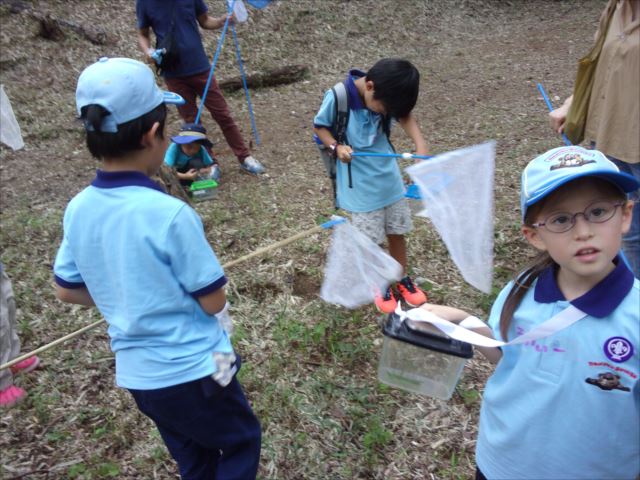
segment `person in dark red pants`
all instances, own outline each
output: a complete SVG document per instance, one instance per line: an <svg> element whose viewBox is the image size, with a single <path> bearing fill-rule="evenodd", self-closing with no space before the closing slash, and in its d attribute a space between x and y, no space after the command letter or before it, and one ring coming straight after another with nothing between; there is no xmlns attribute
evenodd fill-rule
<svg viewBox="0 0 640 480"><path fill-rule="evenodd" d="M165 49L160 65L162 74L169 90L178 94L187 102L177 109L186 123L193 123L197 115L197 97L202 98L211 66L205 51L198 26L208 31L223 28L227 16L213 17L208 14L208 8L203 0L177 0L170 2L159 0L136 0L136 8L139 44L149 64L157 65L153 55L156 50L151 44L151 29L156 37L156 47ZM205 97L205 106L219 126L227 142L238 159L243 170L256 176L265 172L264 166L252 156L230 112L225 99L214 76Z"/></svg>

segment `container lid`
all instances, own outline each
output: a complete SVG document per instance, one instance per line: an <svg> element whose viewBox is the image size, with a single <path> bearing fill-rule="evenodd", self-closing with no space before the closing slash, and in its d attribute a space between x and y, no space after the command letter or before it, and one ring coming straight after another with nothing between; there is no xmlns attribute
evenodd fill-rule
<svg viewBox="0 0 640 480"><path fill-rule="evenodd" d="M408 324L409 321L403 321L395 314L390 314L383 328L383 334L394 339L423 348L463 358L473 358L473 350L471 344L450 338L429 325L426 329L421 324L420 329L416 328L411 328ZM431 328L435 331L432 332L426 331Z"/></svg>
<svg viewBox="0 0 640 480"><path fill-rule="evenodd" d="M195 191L216 188L218 185L216 181L212 179L206 179L208 180L204 180L194 181L190 186L190 191Z"/></svg>

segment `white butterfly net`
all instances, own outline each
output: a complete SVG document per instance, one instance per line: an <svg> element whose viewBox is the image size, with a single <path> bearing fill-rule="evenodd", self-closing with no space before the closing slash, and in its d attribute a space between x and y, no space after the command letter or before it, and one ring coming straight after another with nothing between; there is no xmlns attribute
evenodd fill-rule
<svg viewBox="0 0 640 480"><path fill-rule="evenodd" d="M419 188L424 209L416 215L430 218L445 243L452 258L465 280L473 286L486 293L491 292L493 256L493 186L495 151L495 141L440 154L432 159L407 167L406 171Z"/></svg>
<svg viewBox="0 0 640 480"><path fill-rule="evenodd" d="M21 149L24 145L24 144L20 128L15 117L11 104L4 90L4 86L0 85L0 141L15 150Z"/></svg>
<svg viewBox="0 0 640 480"><path fill-rule="evenodd" d="M402 268L400 264L366 236L346 221L334 227L331 244L327 254L323 284L321 290L321 298L327 302L353 308L372 303L376 293L385 291L389 284L400 279L402 275Z"/></svg>

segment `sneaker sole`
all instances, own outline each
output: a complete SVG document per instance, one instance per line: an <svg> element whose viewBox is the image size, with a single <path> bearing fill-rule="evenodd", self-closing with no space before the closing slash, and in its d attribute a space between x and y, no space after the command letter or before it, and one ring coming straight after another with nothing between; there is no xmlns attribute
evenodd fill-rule
<svg viewBox="0 0 640 480"><path fill-rule="evenodd" d="M383 314L387 315L391 314L395 312L395 307L392 311L388 312L383 311L383 310L376 305L374 304L375 307L378 312Z"/></svg>
<svg viewBox="0 0 640 480"><path fill-rule="evenodd" d="M40 361L39 357L36 357L36 361L31 365L28 367L23 369L19 369L15 371L11 369L11 371L14 377L19 375L22 374L30 372L34 370L39 366L40 362Z"/></svg>
<svg viewBox="0 0 640 480"><path fill-rule="evenodd" d="M242 171L253 176L255 176L257 177L265 173L264 172L256 173L246 169L242 167L240 167Z"/></svg>

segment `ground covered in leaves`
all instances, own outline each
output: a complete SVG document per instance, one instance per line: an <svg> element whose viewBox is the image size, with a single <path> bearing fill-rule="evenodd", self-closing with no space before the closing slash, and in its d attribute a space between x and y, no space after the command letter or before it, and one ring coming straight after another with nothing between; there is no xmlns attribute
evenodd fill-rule
<svg viewBox="0 0 640 480"><path fill-rule="evenodd" d="M546 126L546 108L535 86L540 80L556 103L570 93L577 59L588 50L604 1L376 0L278 0L263 11L252 10L249 23L238 27L238 37L248 73L293 64L308 64L310 75L301 82L251 92L261 144L253 143L254 155L266 164L269 173L259 179L242 174L208 113L202 118L216 141L224 175L216 200L196 205L205 222L207 236L223 263L307 229L332 213L331 191L311 138L312 119L324 91L353 67L366 68L383 56L401 56L412 60L422 72L421 92L416 114L434 154L492 139L497 140L496 179L495 282L494 295L482 295L464 283L435 232L422 218L410 238L411 269L433 299L485 316L496 291L531 254L519 237L518 193L520 172L529 159L561 142ZM444 402L385 387L375 379L382 338L378 325L380 318L371 307L349 311L325 304L318 296L328 235L317 234L227 270L237 332L233 343L244 359L241 379L264 429L260 477L264 479L462 479L471 477L479 407L490 366L479 357L469 361L452 400ZM133 1L113 0L33 1L18 2L29 9L12 14L6 1L0 2L0 79L13 105L27 145L17 153L0 146L1 204L0 259L13 280L24 352L30 351L100 318L96 310L63 305L54 298L51 267L61 236L61 217L66 202L92 179L97 164L86 152L74 108L75 81L81 70L102 55L138 57ZM128 393L114 386L114 361L103 325L42 355L42 368L16 381L29 392L29 398L13 410L0 412L0 478L124 478L177 478L176 467L151 423L137 411ZM111 43L98 45L68 27L52 39L42 38L38 19L31 12L106 32ZM248 139L251 132L245 96L240 92L226 96ZM238 74L230 36L216 71L221 80ZM205 33L207 49L213 55L218 34ZM404 137L393 137L399 152L411 148ZM208 2L214 14L223 14L223 1ZM180 122L174 110L168 128L175 132Z"/></svg>

